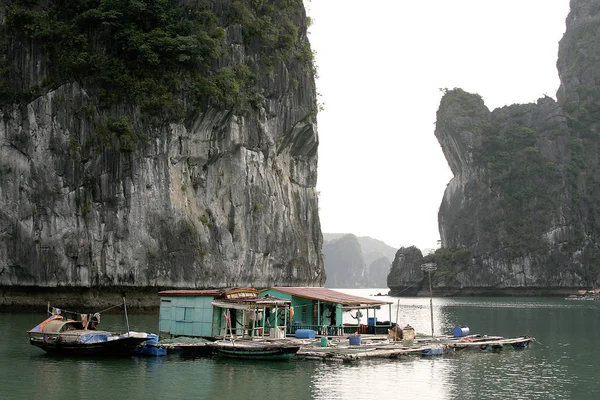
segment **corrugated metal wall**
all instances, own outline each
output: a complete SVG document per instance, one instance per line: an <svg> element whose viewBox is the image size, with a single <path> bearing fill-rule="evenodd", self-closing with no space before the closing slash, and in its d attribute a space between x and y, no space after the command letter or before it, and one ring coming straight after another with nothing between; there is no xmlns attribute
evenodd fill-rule
<svg viewBox="0 0 600 400"><path fill-rule="evenodd" d="M159 329L161 334L180 335L195 337L205 337L214 336L212 329L213 325L213 307L211 303L215 297L209 296L191 296L187 297L183 296L169 297L161 297L159 320Z"/></svg>

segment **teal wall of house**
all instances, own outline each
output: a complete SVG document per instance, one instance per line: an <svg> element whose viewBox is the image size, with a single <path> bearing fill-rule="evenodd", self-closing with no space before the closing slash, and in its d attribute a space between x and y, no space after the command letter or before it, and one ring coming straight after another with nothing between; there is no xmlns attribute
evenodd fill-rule
<svg viewBox="0 0 600 400"><path fill-rule="evenodd" d="M274 313L270 313L266 320L267 330L269 326L283 326L284 324L283 318L289 318L285 322L286 325L290 325L290 320L289 316L285 312L284 307L280 307L278 310L278 317L279 321L276 321ZM260 292L258 296L264 297L268 295L277 297L278 298L286 300L292 300L292 296L288 294L280 292L276 290L271 289L267 289L267 290Z"/></svg>
<svg viewBox="0 0 600 400"><path fill-rule="evenodd" d="M292 307L294 307L294 313L293 320L296 321L301 322L301 324L318 325L317 320L313 318L313 300L299 297L292 296Z"/></svg>
<svg viewBox="0 0 600 400"><path fill-rule="evenodd" d="M205 337L214 336L213 331L213 326L218 327L220 322L219 316L214 314L212 303L214 297L210 296L163 296L160 301L159 322L159 331L162 333L168 333L172 335L182 335L196 337Z"/></svg>
<svg viewBox="0 0 600 400"><path fill-rule="evenodd" d="M326 302L314 300L296 296L273 289L269 289L260 293L261 296L270 295L284 299L291 300L291 306L294 310L294 314L292 319L293 323L300 325L329 326L331 322L330 313L331 306L337 306L337 303ZM335 321L337 326L342 325L342 311L340 307L335 307Z"/></svg>

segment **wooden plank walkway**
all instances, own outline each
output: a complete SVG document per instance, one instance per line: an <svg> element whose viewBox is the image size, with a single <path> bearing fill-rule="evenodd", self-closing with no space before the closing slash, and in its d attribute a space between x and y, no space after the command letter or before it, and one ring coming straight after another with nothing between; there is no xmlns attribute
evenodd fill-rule
<svg viewBox="0 0 600 400"><path fill-rule="evenodd" d="M523 348L536 339L524 336L522 337L506 339L501 337L481 337L474 340L463 340L445 337L433 341L418 339L413 346L405 346L398 342L367 343L356 346L351 346L334 342L329 347L319 347L312 345L302 347L295 357L299 359L328 361L349 362L365 359L386 358L398 358L404 356L421 356L428 352L438 355L451 353L457 350L471 349L476 350L499 350L507 346ZM432 348L436 350L431 352Z"/></svg>
<svg viewBox="0 0 600 400"><path fill-rule="evenodd" d="M452 336L445 336L433 338L417 338L408 343L389 341L387 336L363 335L361 345L349 345L349 338L340 336L331 338L327 347L321 347L321 338L311 339L298 339L291 337L280 339L256 339L257 341L282 342L302 346L294 358L302 360L312 360L342 362L351 362L366 359L393 359L406 356L441 355L466 350L491 351L498 351L506 347L525 348L536 339L526 336L511 338L506 338L498 336L487 336L473 335L462 338L456 338ZM202 340L197 340L177 343L170 343L160 344L170 353L197 356L212 354L212 349Z"/></svg>

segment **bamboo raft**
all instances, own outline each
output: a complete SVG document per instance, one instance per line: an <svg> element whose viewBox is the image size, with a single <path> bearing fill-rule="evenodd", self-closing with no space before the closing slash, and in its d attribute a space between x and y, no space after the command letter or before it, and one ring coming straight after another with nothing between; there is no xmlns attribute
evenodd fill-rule
<svg viewBox="0 0 600 400"><path fill-rule="evenodd" d="M177 341L183 338L176 338L178 339L173 339L168 343L161 343L161 346L165 348L168 354L178 354L194 356L213 355L213 348L209 345L210 341L202 339L182 341ZM284 343L287 345L296 345L301 347L312 344L312 340L303 340L292 338L275 339L261 338L254 339L255 342L278 343Z"/></svg>
<svg viewBox="0 0 600 400"><path fill-rule="evenodd" d="M377 358L392 359L404 356L414 356L443 355L466 349L484 351L496 351L501 350L506 346L517 348L524 348L536 339L528 336L507 339L502 337L484 337L468 340L445 337L433 341L415 340L415 345L405 346L400 343L393 342L367 343L355 346L336 344L327 347L305 346L296 354L296 359L344 362L351 362L366 359L373 359Z"/></svg>
<svg viewBox="0 0 600 400"><path fill-rule="evenodd" d="M406 345L401 341L390 341L387 336L365 335L365 341L359 345L348 345L348 337L332 337L325 348L321 346L321 338L313 339L298 339L291 337L279 339L262 339L268 341L294 343L302 346L293 358L301 360L311 360L341 362L352 362L367 359L394 359L407 356L433 356L449 354L459 351L469 350L484 351L500 351L506 347L518 349L526 348L535 338L527 336L512 338L506 338L498 336L488 336L472 335L467 337L457 338L450 336L437 337L433 340L429 338L415 338L410 345ZM211 347L206 346L206 341L198 341L160 344L170 353L177 353L191 355L212 355Z"/></svg>

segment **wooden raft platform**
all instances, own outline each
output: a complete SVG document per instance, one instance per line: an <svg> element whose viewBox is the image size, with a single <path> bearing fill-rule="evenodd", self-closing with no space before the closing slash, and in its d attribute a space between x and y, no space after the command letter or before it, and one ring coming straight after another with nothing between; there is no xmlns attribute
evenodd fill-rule
<svg viewBox="0 0 600 400"><path fill-rule="evenodd" d="M175 340L168 343L161 343L159 344L167 350L167 354L178 354L186 356L205 356L214 355L213 347L208 345L210 341L201 339L197 340L177 342L176 338L171 340ZM295 339L294 337L280 339L260 338L253 339L257 342L262 342L275 343L282 342L291 345L305 346L309 345L314 341L310 340ZM246 341L249 338L239 338Z"/></svg>
<svg viewBox="0 0 600 400"><path fill-rule="evenodd" d="M185 356L203 356L212 354L212 348L207 345L207 341L190 341L186 342L182 342L160 343L160 346L164 347L167 351L167 354L179 354Z"/></svg>
<svg viewBox="0 0 600 400"><path fill-rule="evenodd" d="M257 339L257 341L280 342L292 343L302 346L294 358L301 360L312 360L342 362L352 362L364 359L393 359L405 356L438 356L466 350L485 351L499 351L506 347L518 349L526 348L535 338L525 336L513 338L506 338L498 336L489 336L473 335L461 338L456 338L452 336L445 336L433 338L417 338L411 341L411 345L404 345L402 341L390 341L387 336L369 335L362 335L363 342L359 345L348 345L349 340L347 336L330 337L327 347L321 347L321 338L311 339L297 339L293 337L278 339ZM212 355L212 348L206 345L207 341L198 341L160 344L171 354L180 354L186 356L207 356Z"/></svg>
<svg viewBox="0 0 600 400"><path fill-rule="evenodd" d="M296 355L296 359L347 362L357 361L363 359L385 358L390 359L406 356L420 356L449 354L456 351L468 349L481 351L494 350L500 350L507 346L518 348L525 348L531 342L536 340L533 338L525 336L507 339L502 337L482 337L466 340L444 337L434 340L417 339L413 346L403 346L401 342L388 342L382 341L362 344L355 346L350 346L333 341L331 346L325 347L319 347L313 344L308 346L302 347Z"/></svg>

